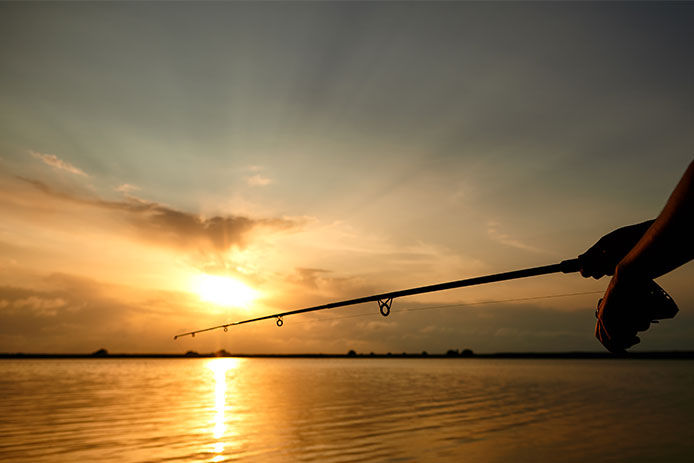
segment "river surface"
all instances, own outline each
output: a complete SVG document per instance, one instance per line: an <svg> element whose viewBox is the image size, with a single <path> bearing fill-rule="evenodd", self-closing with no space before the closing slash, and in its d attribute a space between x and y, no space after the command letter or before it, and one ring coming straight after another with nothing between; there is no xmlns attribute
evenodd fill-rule
<svg viewBox="0 0 694 463"><path fill-rule="evenodd" d="M322 462L375 461L406 462L440 461L521 462L651 461L694 461L694 361L685 360L317 359L78 359L0 360L0 462L63 462L86 461L138 462L250 461L269 462L318 461Z"/></svg>

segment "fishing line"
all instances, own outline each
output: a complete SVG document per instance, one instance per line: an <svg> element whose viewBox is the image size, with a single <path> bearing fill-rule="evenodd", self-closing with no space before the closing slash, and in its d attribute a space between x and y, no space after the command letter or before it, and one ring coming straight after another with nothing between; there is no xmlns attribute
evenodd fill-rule
<svg viewBox="0 0 694 463"><path fill-rule="evenodd" d="M173 340L186 336L195 337L196 334L221 329L227 332L229 327L271 319L274 319L278 328L284 325L283 317L349 306L356 306L368 302L376 302L381 315L386 317L390 314L393 301L398 298L465 287L556 273L574 273L579 272L582 266L581 261L577 258L562 261L558 263L447 282L371 295L314 306L302 308L271 314L182 333L176 334ZM649 320L655 320L674 317L678 310L671 297L654 282L650 281L644 288L642 295L645 305L653 308ZM405 308L400 311L404 313L427 310L451 308L497 303L516 302L602 293L604 291L591 291L589 292L568 293L540 296L430 306ZM316 319L310 321L326 321L360 317L370 315L365 313L332 318Z"/></svg>
<svg viewBox="0 0 694 463"><path fill-rule="evenodd" d="M276 320L277 327L284 324L283 317L300 314L348 306L354 306L368 302L377 302L380 314L385 317L390 314L393 301L397 298L490 283L557 273L574 273L580 270L581 264L579 259L570 259L553 264L470 278L389 292L329 303L311 307L307 307L258 317L178 334L174 336L174 340L184 336L193 337L199 333L220 329L228 331L228 327L270 319ZM530 300L551 297L559 297L563 295L553 295L530 298L520 298L516 300ZM415 308L408 311L426 309L424 308ZM470 303L464 305L472 305L480 303ZM489 301L485 303L491 303L497 301Z"/></svg>
<svg viewBox="0 0 694 463"><path fill-rule="evenodd" d="M502 303L517 302L577 296L601 294L605 292L602 290L600 291L594 291L556 294L530 297L495 300L478 301L476 302L450 304L398 309L399 313L443 309L457 308L497 303ZM323 322L365 317L374 315L373 310L367 313L355 314L337 317L323 318L317 318L305 321L293 322L291 326L316 322Z"/></svg>

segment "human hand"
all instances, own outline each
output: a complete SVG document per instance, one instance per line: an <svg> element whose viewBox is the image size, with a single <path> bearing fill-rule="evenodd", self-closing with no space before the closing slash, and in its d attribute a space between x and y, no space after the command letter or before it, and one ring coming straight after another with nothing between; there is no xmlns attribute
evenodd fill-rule
<svg viewBox="0 0 694 463"><path fill-rule="evenodd" d="M658 323L658 319L672 318L677 314L678 308L674 301L661 287L651 280L629 280L616 275L611 280L604 297L599 301L596 316L597 320L595 334L599 341L610 351L614 353L623 353L630 347L640 342L637 332L648 330L651 323Z"/></svg>
<svg viewBox="0 0 694 463"><path fill-rule="evenodd" d="M652 220L638 224L622 227L604 236L583 254L578 257L581 266L580 271L581 275L587 278L591 277L598 279L605 275L613 275L617 265L628 252L633 248L653 222Z"/></svg>
<svg viewBox="0 0 694 463"><path fill-rule="evenodd" d="M645 324L642 320L638 330L635 322L632 318L631 294L636 288L618 284L617 278L613 276L603 298L599 299L596 315L597 320L595 330L595 337L612 353L623 353L628 348L640 342L636 332L647 329L650 325L650 320Z"/></svg>

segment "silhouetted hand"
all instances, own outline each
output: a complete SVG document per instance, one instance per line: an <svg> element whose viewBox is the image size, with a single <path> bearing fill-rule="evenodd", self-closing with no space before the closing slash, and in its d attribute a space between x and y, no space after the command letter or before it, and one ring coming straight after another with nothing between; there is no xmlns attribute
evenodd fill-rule
<svg viewBox="0 0 694 463"><path fill-rule="evenodd" d="M597 320L595 331L595 335L598 339L611 353L623 353L628 348L641 341L635 333L648 329L651 320L646 320L638 314L638 304L633 296L636 292L636 286L629 284L619 284L616 278L612 278L604 297L599 300L596 316Z"/></svg>
<svg viewBox="0 0 694 463"><path fill-rule="evenodd" d="M605 236L579 258L581 274L585 277L599 278L605 274L614 274L603 299L599 300L595 334L604 346L612 352L622 352L640 341L636 333L647 329L652 321L673 317L679 312L674 300L652 280L694 259L694 161L692 161L670 196L665 206L654 222L648 222L621 228Z"/></svg>
<svg viewBox="0 0 694 463"><path fill-rule="evenodd" d="M658 284L651 280L635 279L631 277L626 279L618 273L611 280L604 297L599 301L596 313L597 320L595 334L602 344L609 350L616 353L623 352L628 348L640 342L636 332L648 330L650 324L662 319L673 318L679 311L674 301Z"/></svg>
<svg viewBox="0 0 694 463"><path fill-rule="evenodd" d="M579 261L581 265L580 271L582 276L598 279L605 275L613 275L617 265L634 246L640 239L653 222L653 219L642 223L623 227L616 230L604 236L583 254L579 256Z"/></svg>

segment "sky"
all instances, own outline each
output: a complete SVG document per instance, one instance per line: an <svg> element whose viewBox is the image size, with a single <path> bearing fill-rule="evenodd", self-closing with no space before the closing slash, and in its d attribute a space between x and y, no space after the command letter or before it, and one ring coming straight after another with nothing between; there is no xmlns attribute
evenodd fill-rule
<svg viewBox="0 0 694 463"><path fill-rule="evenodd" d="M609 282L560 274L396 299L390 317L382 318L375 303L285 318L281 329L271 320L174 340L174 334L287 310L388 291L547 264L576 257L611 229L656 217L694 154L694 59L694 3L261 2L1 3L0 15L0 352L147 352L226 351L241 353L443 352L467 347L477 352L602 350L593 336L596 303ZM679 304L680 314L643 334L638 350L694 349L694 267L691 263L657 280Z"/></svg>

